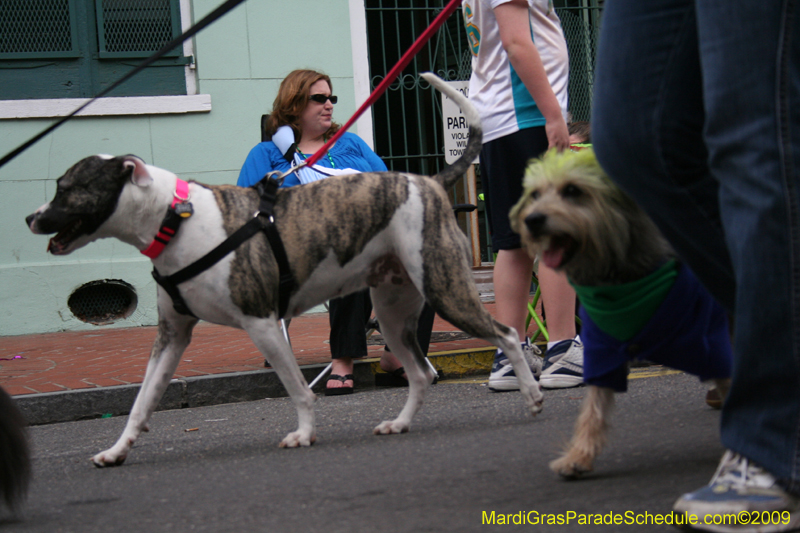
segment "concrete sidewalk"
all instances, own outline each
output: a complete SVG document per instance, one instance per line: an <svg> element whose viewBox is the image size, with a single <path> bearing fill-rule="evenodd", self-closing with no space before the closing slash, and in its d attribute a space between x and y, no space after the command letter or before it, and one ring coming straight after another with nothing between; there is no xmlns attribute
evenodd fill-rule
<svg viewBox="0 0 800 533"><path fill-rule="evenodd" d="M0 385L13 396L31 424L39 424L125 414L129 412L143 378L151 347L156 335L156 327L138 327L4 337L0 337ZM158 409L173 409L285 396L285 391L273 371L264 367L264 359L244 331L200 322L194 329L193 338ZM447 378L489 373L494 348L481 340L470 338L437 316L429 356L435 367ZM307 380L311 382L330 361L328 313L304 314L292 320L289 331L294 352ZM374 374L380 371L377 363L383 347L379 333L370 339L369 357L358 361L355 368L356 390L374 388ZM494 302L485 302L486 309L494 315ZM323 392L323 379L313 390Z"/></svg>

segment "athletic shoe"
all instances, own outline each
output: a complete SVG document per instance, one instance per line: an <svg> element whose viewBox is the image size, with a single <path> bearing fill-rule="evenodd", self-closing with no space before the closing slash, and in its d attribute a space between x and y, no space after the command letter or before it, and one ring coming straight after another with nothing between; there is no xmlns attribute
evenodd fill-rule
<svg viewBox="0 0 800 533"><path fill-rule="evenodd" d="M576 387L583 384L583 346L578 336L574 339L570 339L559 342L547 350L544 361L544 365L540 382L541 386L548 389Z"/></svg>
<svg viewBox="0 0 800 533"><path fill-rule="evenodd" d="M520 389L518 380L512 365L508 359L499 348L495 354L494 361L490 375L488 385L489 389L496 392L501 391L515 391ZM523 355L535 378L538 379L542 371L542 367L541 350L536 346L528 342L522 343Z"/></svg>
<svg viewBox="0 0 800 533"><path fill-rule="evenodd" d="M704 531L741 533L750 532L766 533L775 532L794 531L800 528L800 500L781 489L772 475L746 458L729 450L724 455L716 472L709 485L694 492L685 494L678 499L674 507L675 512L697 516L697 523L691 526L695 529Z"/></svg>

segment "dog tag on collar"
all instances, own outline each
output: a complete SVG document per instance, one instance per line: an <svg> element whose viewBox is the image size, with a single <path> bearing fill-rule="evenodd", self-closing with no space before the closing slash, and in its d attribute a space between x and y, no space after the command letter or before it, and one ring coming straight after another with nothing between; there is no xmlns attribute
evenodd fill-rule
<svg viewBox="0 0 800 533"><path fill-rule="evenodd" d="M174 210L180 217L185 218L189 218L193 213L193 208L191 202L182 202L175 205Z"/></svg>

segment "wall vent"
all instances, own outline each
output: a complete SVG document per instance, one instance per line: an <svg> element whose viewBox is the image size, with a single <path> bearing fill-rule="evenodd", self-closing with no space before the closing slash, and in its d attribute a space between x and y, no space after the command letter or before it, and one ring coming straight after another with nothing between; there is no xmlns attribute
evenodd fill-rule
<svg viewBox="0 0 800 533"><path fill-rule="evenodd" d="M128 317L136 310L138 299L134 287L121 280L97 280L82 285L71 294L68 300L68 306L73 315L81 321L97 325L107 325Z"/></svg>

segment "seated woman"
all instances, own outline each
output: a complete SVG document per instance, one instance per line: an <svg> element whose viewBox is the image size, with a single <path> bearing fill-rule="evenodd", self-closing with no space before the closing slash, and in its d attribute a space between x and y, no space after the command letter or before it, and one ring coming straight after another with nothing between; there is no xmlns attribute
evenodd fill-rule
<svg viewBox="0 0 800 533"><path fill-rule="evenodd" d="M257 144L249 153L240 172L237 184L241 186L251 186L261 180L267 172L275 170L287 171L294 159L304 159L317 151L337 132L340 126L332 121L333 106L338 98L332 95L332 83L327 75L311 70L294 70L282 81L266 126L267 133L273 140ZM331 374L326 384L326 395L352 394L354 385L353 359L367 356L366 328L372 309L368 289L344 297L331 300L329 304L330 338L332 361ZM283 188L327 177L327 169L336 174L343 169L351 169L350 173L357 171L386 171L385 164L358 135L346 132L314 166L325 167L319 172L307 168L284 177ZM426 304L418 325L418 340L423 353L427 353L434 317L433 311ZM380 363L381 368L399 378L403 372L401 364L388 350L384 350Z"/></svg>

